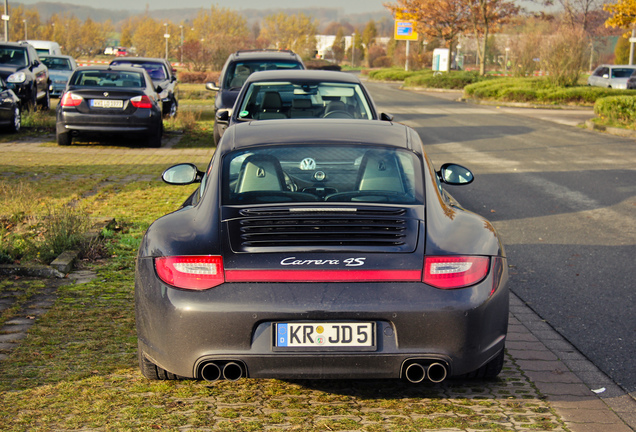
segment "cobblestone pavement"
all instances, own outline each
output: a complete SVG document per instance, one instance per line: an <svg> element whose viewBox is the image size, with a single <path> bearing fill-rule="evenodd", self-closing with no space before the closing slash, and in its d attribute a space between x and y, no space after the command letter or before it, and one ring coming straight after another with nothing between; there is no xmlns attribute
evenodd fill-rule
<svg viewBox="0 0 636 432"><path fill-rule="evenodd" d="M627 432L636 430L636 401L601 372L519 299L512 294L506 362L500 381L471 383L450 380L434 387L405 387L397 393L402 399L407 398L413 407L405 412L393 412L390 405L370 402L364 398L364 384L330 382L324 387L311 388L306 385L294 395L294 406L298 406L298 415L302 416L303 409L309 409L318 393L324 398L325 391L335 395L357 395L356 402L347 404L347 410L340 416L345 423L348 418L357 425L368 424L380 413L386 418L393 416L397 426L402 420L421 425L420 430L427 430L432 417L423 398L435 397L439 404L468 404L468 415L483 416L484 425L495 418L497 426L514 431ZM48 155L55 166L71 165L146 164L164 166L183 161L191 161L205 166L212 152L208 149L175 149L163 147L158 149L133 148L129 149L77 147L62 148L33 140L29 142L0 143L0 179L29 175L24 167L35 161L39 164ZM20 317L6 323L0 331L0 361L22 339L29 328L55 299L55 286L44 284L44 288L25 305ZM251 411L265 412L277 400L291 397L283 394L275 396L257 392L254 400L238 403L246 409L243 421L249 421ZM217 399L215 403L219 409L238 406L229 394ZM449 428L440 423L430 427L441 431L463 431L482 430L454 426ZM11 294L0 297L0 312L12 304ZM72 274L78 284L91 275ZM276 424L277 429L285 428L284 424ZM13 171L6 167L17 167Z"/></svg>

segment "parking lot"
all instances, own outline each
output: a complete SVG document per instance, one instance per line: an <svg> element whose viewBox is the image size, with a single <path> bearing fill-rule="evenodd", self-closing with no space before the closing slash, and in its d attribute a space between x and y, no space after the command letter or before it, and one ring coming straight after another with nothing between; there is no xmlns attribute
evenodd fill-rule
<svg viewBox="0 0 636 432"><path fill-rule="evenodd" d="M134 355L136 347L130 304L133 268L129 266L118 272L122 292L113 292L113 281L104 276L107 263L97 263L93 269L97 277L86 284L91 290L80 289L81 284L66 285L57 290L56 301L46 306L46 312L36 316L26 309L16 315L33 322L25 328L23 319L5 323L0 346L3 366L0 376L4 411L0 417L0 428L4 430L24 430L33 427L40 430L65 430L84 427L93 430L139 430L149 424L168 430L434 430L458 431L479 430L512 431L540 430L587 431L597 430L630 431L626 423L634 424L634 402L514 296L512 300L509 334L504 372L493 382L452 380L443 383L414 385L399 381L294 381L260 380L223 381L213 384L201 382L148 383L139 373ZM25 179L35 184L64 186L65 182L81 182L91 179L84 196L95 196L102 189L109 189L111 198L136 184L152 187L160 184L159 175L163 168L180 161L195 161L202 168L210 156L210 149L190 149L74 146L62 148L35 140L0 144L0 165L4 182ZM103 321L104 326L122 325L127 333L125 352L114 365L89 365L87 376L58 374L59 380L43 379L51 362L36 355L31 365L19 366L20 360L44 349L35 345L30 335L46 333L49 325L64 314L65 305L78 302L88 308L92 298L81 299L82 292L110 291L115 310L120 302L126 306L112 312L117 319ZM96 416L87 414L82 407L71 409L60 405L77 403L75 395L64 388L91 393L92 410L103 414ZM91 357L100 353L82 353L80 341L64 340L66 355L76 358ZM11 292L4 276L2 308L11 303ZM130 414L130 406L152 405L136 416ZM22 368L29 373L27 381L11 375ZM122 219L120 207L113 204L111 217ZM36 288L30 294L35 304L43 291ZM168 198L168 207L179 202L179 194ZM96 337L91 329L84 329L81 337ZM92 394L89 389L106 384L105 390ZM24 402L12 408L9 401L17 398ZM97 303L109 302L103 296Z"/></svg>

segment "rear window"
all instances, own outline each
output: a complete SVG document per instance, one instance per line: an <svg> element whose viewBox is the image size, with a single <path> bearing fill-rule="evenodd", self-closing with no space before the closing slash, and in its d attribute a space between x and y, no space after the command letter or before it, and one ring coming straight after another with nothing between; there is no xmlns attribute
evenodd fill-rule
<svg viewBox="0 0 636 432"><path fill-rule="evenodd" d="M71 77L70 85L77 86L83 86L92 87L96 86L103 87L121 87L136 88L145 87L145 82L143 74L135 72L128 72L108 70L84 70L82 71L78 71Z"/></svg>
<svg viewBox="0 0 636 432"><path fill-rule="evenodd" d="M48 57L40 57L41 61L46 65L49 70L70 71L72 70L72 66L70 61L66 58Z"/></svg>
<svg viewBox="0 0 636 432"><path fill-rule="evenodd" d="M635 70L632 68L612 68L612 78L629 78Z"/></svg>
<svg viewBox="0 0 636 432"><path fill-rule="evenodd" d="M168 74L163 64L158 63L148 62L137 62L122 60L117 60L112 62L111 61L111 66L119 66L136 67L140 67L146 70L151 79L157 81L166 80L168 75Z"/></svg>
<svg viewBox="0 0 636 432"><path fill-rule="evenodd" d="M225 89L240 89L245 82L248 76L257 71L276 70L299 70L304 68L300 63L293 61L283 61L261 60L259 61L240 61L230 64L227 69L223 85Z"/></svg>
<svg viewBox="0 0 636 432"><path fill-rule="evenodd" d="M245 120L254 120L285 118L320 118L324 117L337 118L373 119L373 115L369 103L361 86L355 83L325 82L258 82L250 84L238 112L238 118Z"/></svg>
<svg viewBox="0 0 636 432"><path fill-rule="evenodd" d="M358 145L352 146L330 145L277 146L234 152L224 158L222 186L224 204L276 204L288 202L346 202L414 204L421 200L421 191L418 195L416 184L422 184L418 160L411 152L400 149Z"/></svg>

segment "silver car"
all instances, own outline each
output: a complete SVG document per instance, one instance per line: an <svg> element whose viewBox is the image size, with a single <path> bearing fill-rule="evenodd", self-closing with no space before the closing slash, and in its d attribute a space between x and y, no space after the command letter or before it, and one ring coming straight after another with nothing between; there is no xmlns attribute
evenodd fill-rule
<svg viewBox="0 0 636 432"><path fill-rule="evenodd" d="M63 94L69 79L73 72L77 67L77 63L73 57L65 55L40 55L40 60L46 65L49 70L50 84L49 88L50 96L55 97L59 97Z"/></svg>
<svg viewBox="0 0 636 432"><path fill-rule="evenodd" d="M636 65L612 65L604 64L597 67L596 69L588 79L588 85L595 86L619 89L626 89L628 80L634 71L636 71Z"/></svg>

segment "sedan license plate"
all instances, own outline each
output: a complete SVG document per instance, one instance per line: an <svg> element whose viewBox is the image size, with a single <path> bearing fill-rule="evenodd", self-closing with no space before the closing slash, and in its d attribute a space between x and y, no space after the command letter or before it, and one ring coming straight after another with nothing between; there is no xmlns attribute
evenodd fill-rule
<svg viewBox="0 0 636 432"><path fill-rule="evenodd" d="M275 340L274 345L274 350L309 350L313 351L334 350L375 351L376 345L375 322L290 322L288 323L274 323Z"/></svg>
<svg viewBox="0 0 636 432"><path fill-rule="evenodd" d="M123 108L123 100L107 99L94 99L90 102L91 107L102 108Z"/></svg>

